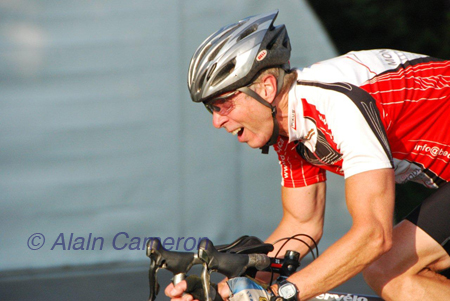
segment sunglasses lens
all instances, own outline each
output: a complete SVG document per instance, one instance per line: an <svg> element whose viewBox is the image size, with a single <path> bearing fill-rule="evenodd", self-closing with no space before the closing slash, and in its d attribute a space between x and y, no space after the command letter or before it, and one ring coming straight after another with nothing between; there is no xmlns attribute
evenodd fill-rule
<svg viewBox="0 0 450 301"><path fill-rule="evenodd" d="M216 112L217 113L224 116L229 114L232 110L234 107L234 102L231 98L239 91L234 91L230 93L221 97L215 99L205 104L206 107L210 113Z"/></svg>
<svg viewBox="0 0 450 301"><path fill-rule="evenodd" d="M214 113L212 112L219 112L220 110L221 109L217 107L210 104L205 104L206 109L212 114Z"/></svg>

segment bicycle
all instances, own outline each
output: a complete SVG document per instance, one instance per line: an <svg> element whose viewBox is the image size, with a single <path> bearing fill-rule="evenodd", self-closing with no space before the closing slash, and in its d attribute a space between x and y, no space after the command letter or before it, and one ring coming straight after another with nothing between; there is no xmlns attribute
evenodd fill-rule
<svg viewBox="0 0 450 301"><path fill-rule="evenodd" d="M167 250L163 247L160 240L156 238L147 241L146 255L150 258L149 279L150 294L149 301L154 301L159 291L159 284L157 280L157 273L159 269L165 269L173 273L173 283L177 284L184 279L186 275L194 265L202 265L201 279L204 292L204 299L210 301L210 276L213 271L230 278L241 276L246 276L254 278L258 271L271 272L270 284L274 283L274 275L278 274L277 282L295 273L300 266L300 253L290 250L286 251L284 257L278 258L278 252L273 258L266 255L274 249L273 244L265 243L253 236L243 236L230 244L216 247L209 239L204 239L199 243L197 252L175 252ZM335 292L331 291L309 300L317 301L322 300L363 301L382 301L381 297L366 295ZM314 259L319 256L317 244L311 237L305 234L298 234L291 237L282 239L274 243L285 241L279 250L290 240L297 240L305 244L309 249ZM313 243L314 247L311 246L299 237L308 237Z"/></svg>

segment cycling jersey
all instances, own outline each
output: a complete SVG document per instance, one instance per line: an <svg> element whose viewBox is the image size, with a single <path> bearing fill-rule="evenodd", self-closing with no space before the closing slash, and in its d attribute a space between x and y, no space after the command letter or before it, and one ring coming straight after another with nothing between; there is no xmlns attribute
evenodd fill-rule
<svg viewBox="0 0 450 301"><path fill-rule="evenodd" d="M298 79L289 92L289 105L288 114L289 137L280 137L275 147L281 167L282 185L286 187L301 187L326 180L325 169L347 177L366 171L384 168L395 168L396 183L415 181L435 189L450 180L450 170L447 166L450 159L450 61L441 60L418 54L386 49L352 52L342 56L318 63L302 70L298 70Z"/></svg>

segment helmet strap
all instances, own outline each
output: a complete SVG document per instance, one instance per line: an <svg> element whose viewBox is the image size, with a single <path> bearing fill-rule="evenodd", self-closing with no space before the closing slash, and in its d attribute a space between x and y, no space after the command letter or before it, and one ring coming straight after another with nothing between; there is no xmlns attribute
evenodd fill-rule
<svg viewBox="0 0 450 301"><path fill-rule="evenodd" d="M253 98L265 106L271 109L272 113L273 123L274 125L272 134L269 140L264 146L260 148L263 154L268 154L269 150L269 146L274 145L277 141L279 134L279 126L278 122L276 118L277 110L276 106L274 106L270 103L263 99L259 94L252 90L247 86L236 89L242 92ZM275 97L276 98L282 89L285 72L281 67L280 69L280 73L277 79L277 93Z"/></svg>

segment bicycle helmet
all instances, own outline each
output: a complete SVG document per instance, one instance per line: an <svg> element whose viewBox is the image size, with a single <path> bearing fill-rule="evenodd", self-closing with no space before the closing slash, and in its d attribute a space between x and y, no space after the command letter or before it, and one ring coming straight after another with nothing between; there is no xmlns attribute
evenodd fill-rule
<svg viewBox="0 0 450 301"><path fill-rule="evenodd" d="M262 71L274 67L280 67L284 70L289 70L289 63L291 48L290 42L285 25L272 26L279 12L279 10L268 13L248 17L236 23L223 27L211 35L198 47L191 60L188 73L188 87L193 101L206 103L213 98L230 91L239 90L247 94L271 109L274 122L274 132L262 152L267 152L268 146L276 142L278 135L278 124L275 117L276 113L276 108L262 98L256 93L247 87L253 82ZM280 72L277 95L282 87L284 72Z"/></svg>

